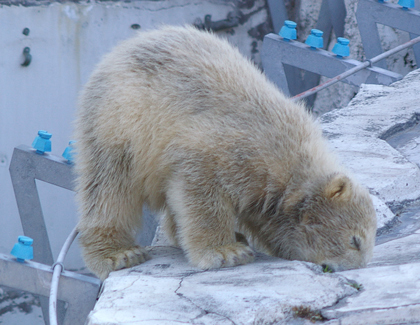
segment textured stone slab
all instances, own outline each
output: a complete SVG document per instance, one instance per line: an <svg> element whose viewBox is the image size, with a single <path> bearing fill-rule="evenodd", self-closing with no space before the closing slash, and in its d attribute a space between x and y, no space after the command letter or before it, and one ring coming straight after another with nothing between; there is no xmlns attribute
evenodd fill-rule
<svg viewBox="0 0 420 325"><path fill-rule="evenodd" d="M339 320L338 324L395 324L416 323L420 322L420 229L405 237L395 239L376 246L374 250L374 256L367 269L343 271L338 273L362 285L359 293L343 300L333 307L327 308L321 312L324 317L331 319L331 324Z"/></svg>
<svg viewBox="0 0 420 325"><path fill-rule="evenodd" d="M376 246L374 250L374 256L372 260L369 264L369 267L378 266L403 264L416 262L420 262L420 231L417 231L417 233L404 237L389 241L380 245ZM420 293L419 298L420 300Z"/></svg>
<svg viewBox="0 0 420 325"><path fill-rule="evenodd" d="M420 166L420 126L419 122L420 118L420 114L414 117L413 122L415 124L404 132L395 135L388 138L387 141L389 143L406 157L410 161Z"/></svg>
<svg viewBox="0 0 420 325"><path fill-rule="evenodd" d="M331 309L322 310L322 315L327 318L339 319L341 324L400 324L411 323L420 321L420 263L409 264L386 266L339 272L343 276L355 280L358 284L362 284L362 288L359 294L347 298Z"/></svg>
<svg viewBox="0 0 420 325"><path fill-rule="evenodd" d="M419 121L420 103L418 95L420 91L420 70L416 70L408 75L402 80L390 86L372 85L363 85L357 95L350 103L348 107L327 113L320 117L322 127L332 146L337 152L342 161L360 180L367 187L382 200L387 203L398 202L406 200L414 200L420 197L420 172L415 160L415 153L411 149L415 144L416 137L413 135L412 143L402 145L400 151L391 146L386 139L402 131L409 129Z"/></svg>
<svg viewBox="0 0 420 325"><path fill-rule="evenodd" d="M362 85L359 92L346 108L332 111L321 116L319 120L332 148L336 151L341 161L370 191L376 209L379 229L398 219L394 212L401 210L407 202L418 200L420 196L420 182L419 157L417 146L420 115L420 102L417 97L420 92L420 69L408 74L404 79L389 86L373 85Z"/></svg>
<svg viewBox="0 0 420 325"><path fill-rule="evenodd" d="M294 317L293 307L306 306L313 310L318 310L335 304L341 299L357 292L345 278L337 274L323 273L320 266L309 263L294 261L288 261L259 254L255 263L237 267L217 270L203 271L190 267L180 249L168 247L153 247L150 251L153 259L134 268L111 273L106 281L100 299L89 317L89 324L111 324L115 323L146 324L168 324L181 323L204 324L270 324L274 322L302 322Z"/></svg>
<svg viewBox="0 0 420 325"><path fill-rule="evenodd" d="M331 321L326 324L399 324L420 322L420 237L418 211L418 204L405 209L405 215L396 216L387 206L393 207L396 212L408 202L418 200L420 196L420 176L417 145L418 141L418 126L420 107L418 96L420 92L420 71L418 70L389 87L372 85L364 85L348 107L325 114L321 119L324 131L345 165L369 188L371 193L378 196L373 198L377 212L379 229L384 226L385 232L379 239L380 244L375 247L373 260L366 269L345 271L340 274L363 285L360 292L341 301L335 306L322 310L322 315Z"/></svg>

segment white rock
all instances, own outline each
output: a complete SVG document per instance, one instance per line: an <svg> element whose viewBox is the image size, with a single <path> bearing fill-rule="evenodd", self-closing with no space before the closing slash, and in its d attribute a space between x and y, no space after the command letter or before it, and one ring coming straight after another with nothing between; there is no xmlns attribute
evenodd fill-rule
<svg viewBox="0 0 420 325"><path fill-rule="evenodd" d="M406 156L407 150L401 152L394 148L385 139L403 128L405 124L410 126L420 113L420 102L417 97L420 92L420 70L416 70L407 75L404 79L390 86L374 85L363 85L357 95L346 108L332 111L321 116L319 120L332 148L337 152L341 161L378 199L374 199L378 215L378 227L382 226L393 218L393 213L383 204L394 205L400 202L420 199L420 170L415 161L415 154L411 152Z"/></svg>
<svg viewBox="0 0 420 325"><path fill-rule="evenodd" d="M383 227L387 224L386 223L393 219L395 216L394 214L389 208L386 204L377 197L373 195L371 195L372 200L375 207L377 218L377 227L378 229Z"/></svg>
<svg viewBox="0 0 420 325"><path fill-rule="evenodd" d="M138 323L145 324L171 324L179 322L198 324L267 324L294 320L292 308L304 305L315 311L333 305L339 300L357 292L344 277L335 274L323 273L320 266L305 262L289 261L263 255L258 256L256 262L242 266L206 271L193 268L189 265L180 249L168 247L154 247L149 250L153 258L147 262L134 268L111 273L110 277L104 282L104 289L98 302L89 317L89 324Z"/></svg>
<svg viewBox="0 0 420 325"><path fill-rule="evenodd" d="M376 246L374 250L374 255L372 260L369 264L369 267L383 265L394 265L411 263L416 262L420 262L420 230L418 232L408 236L392 240Z"/></svg>
<svg viewBox="0 0 420 325"><path fill-rule="evenodd" d="M347 298L331 309L322 310L322 315L327 318L340 319L340 324L361 324L365 325L372 324L402 324L418 322L420 319L420 263L377 267L339 272L343 276L355 280L358 284L362 284L362 288L359 294Z"/></svg>

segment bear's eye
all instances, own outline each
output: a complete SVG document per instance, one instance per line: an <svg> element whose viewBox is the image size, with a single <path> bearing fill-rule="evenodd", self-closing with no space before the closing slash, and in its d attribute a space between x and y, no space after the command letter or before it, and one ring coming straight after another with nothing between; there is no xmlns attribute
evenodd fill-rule
<svg viewBox="0 0 420 325"><path fill-rule="evenodd" d="M350 246L355 249L358 250L360 250L361 243L361 239L359 237L353 236L351 239Z"/></svg>

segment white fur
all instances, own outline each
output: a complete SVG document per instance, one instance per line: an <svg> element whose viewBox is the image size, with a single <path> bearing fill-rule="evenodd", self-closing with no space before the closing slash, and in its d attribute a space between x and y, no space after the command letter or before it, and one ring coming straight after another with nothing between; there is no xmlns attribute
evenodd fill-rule
<svg viewBox="0 0 420 325"><path fill-rule="evenodd" d="M142 206L146 202L153 210L166 209L168 215L163 225L172 241L183 248L192 264L205 269L247 263L253 259L252 251L245 243L235 241L235 224L269 253L282 257L302 259L320 263L327 261L339 268L357 267L365 264L372 249L376 221L371 201L366 191L343 175L344 171L328 151L319 127L302 105L291 102L250 62L226 41L206 32L201 32L191 27L167 27L141 34L120 44L99 64L82 92L76 125L77 155L76 163L78 175L77 188L81 217L79 227L85 260L90 269L103 279L113 270L134 265L147 259L145 252L134 244L134 234L140 225ZM340 250L342 257L331 257L338 254L324 236L347 242ZM362 249L353 252L347 243L353 235L362 238ZM323 224L326 231L315 231L314 222ZM320 216L304 217L306 212L317 210ZM337 188L336 197L328 194L327 187ZM333 219L336 210L343 214L338 222ZM318 194L325 197L325 204L315 198Z"/></svg>

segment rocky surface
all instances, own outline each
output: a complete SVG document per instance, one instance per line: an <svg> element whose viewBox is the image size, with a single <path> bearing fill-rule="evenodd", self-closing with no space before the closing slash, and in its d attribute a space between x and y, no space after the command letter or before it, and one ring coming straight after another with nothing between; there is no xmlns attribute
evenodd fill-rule
<svg viewBox="0 0 420 325"><path fill-rule="evenodd" d="M180 249L158 246L149 248L154 259L134 268L111 273L110 277L104 282L104 290L95 308L88 319L89 324L108 324L119 323L142 324L172 324L176 323L209 324L307 324L320 321L326 324L393 324L420 323L420 185L419 156L416 146L419 141L418 122L420 114L420 70L416 70L401 81L390 86L364 85L347 108L330 112L319 119L331 145L345 165L370 190L378 215L378 236L373 259L367 268L334 273L323 273L321 267L310 263L284 260L259 254L254 264L206 272L190 267ZM154 244L163 245L165 240L157 237Z"/></svg>
<svg viewBox="0 0 420 325"><path fill-rule="evenodd" d="M137 322L163 324L170 323L217 324L270 324L274 322L292 320L294 313L293 308L304 306L314 311L327 306L331 306L344 297L350 296L358 292L350 282L338 274L323 273L321 266L297 261L288 261L263 255L258 256L255 263L232 268L226 268L218 270L204 271L191 267L179 248L155 246L149 251L153 258L148 262L134 268L115 272L105 281L105 288L100 299L100 308L96 308L90 315L90 324L123 323Z"/></svg>
<svg viewBox="0 0 420 325"><path fill-rule="evenodd" d="M416 70L400 81L390 86L372 85L363 85L360 91L345 109L337 110L324 114L320 119L323 130L334 150L338 152L339 156L343 163L362 183L370 189L371 194L376 195L375 204L377 208L379 222L378 227L382 227L399 213L406 208L409 202L413 203L420 198L420 175L418 153L412 144L420 135L416 132L419 119L420 105L418 95L420 91L420 70Z"/></svg>
<svg viewBox="0 0 420 325"><path fill-rule="evenodd" d="M40 303L38 298L30 294L14 289L4 287L0 287L0 324L9 325L9 324L36 325L40 325L44 324Z"/></svg>

